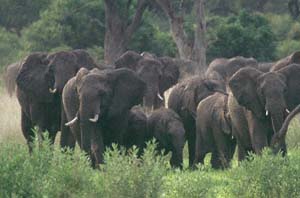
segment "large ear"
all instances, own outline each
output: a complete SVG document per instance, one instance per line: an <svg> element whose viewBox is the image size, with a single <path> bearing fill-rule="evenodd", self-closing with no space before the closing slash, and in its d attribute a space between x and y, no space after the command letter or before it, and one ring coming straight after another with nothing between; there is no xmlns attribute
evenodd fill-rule
<svg viewBox="0 0 300 198"><path fill-rule="evenodd" d="M291 110L295 108L299 103L300 99L300 77L299 79L300 71L300 65L298 64L292 64L279 70L278 73L284 75L286 80L287 91L285 96L286 100L286 104L288 105L288 109Z"/></svg>
<svg viewBox="0 0 300 198"><path fill-rule="evenodd" d="M24 61L18 74L16 80L17 86L27 94L34 98L33 99L41 101L46 102L52 101L54 95L49 92L49 88L53 86L54 82L54 76L50 75L48 71L49 69L48 65L49 61L47 59L47 54L45 53L34 53L30 55L24 60Z"/></svg>
<svg viewBox="0 0 300 198"><path fill-rule="evenodd" d="M143 57L141 55L133 51L127 51L118 58L115 62L116 69L117 68L126 68L131 69L135 71L137 71L138 68L137 67L139 59L140 61Z"/></svg>
<svg viewBox="0 0 300 198"><path fill-rule="evenodd" d="M120 115L127 111L133 106L141 103L146 89L146 85L144 81L143 81L138 77L136 73L131 70L124 68L120 69L117 69L111 72L107 73L107 76L109 83L112 87L113 93L110 107L109 108L109 116L111 117L115 116Z"/></svg>
<svg viewBox="0 0 300 198"><path fill-rule="evenodd" d="M169 88L173 85L177 83L179 78L179 67L175 60L169 57L160 57L159 60L162 64L163 65L161 82L160 83L160 87L163 92Z"/></svg>
<svg viewBox="0 0 300 198"><path fill-rule="evenodd" d="M240 105L247 107L249 107L248 105L252 103L253 102L253 98L257 96L257 87L256 82L258 77L263 73L259 71L256 69L250 67L246 67L239 70L230 78L229 82L229 86L234 96Z"/></svg>
<svg viewBox="0 0 300 198"><path fill-rule="evenodd" d="M90 69L98 67L98 66L94 60L93 59L88 52L82 49L77 49L72 51L77 58L77 64L79 68L84 67L88 69Z"/></svg>
<svg viewBox="0 0 300 198"><path fill-rule="evenodd" d="M77 92L82 82L83 77L87 75L89 72L89 70L85 68L81 68L77 73L75 77L75 81L77 89Z"/></svg>

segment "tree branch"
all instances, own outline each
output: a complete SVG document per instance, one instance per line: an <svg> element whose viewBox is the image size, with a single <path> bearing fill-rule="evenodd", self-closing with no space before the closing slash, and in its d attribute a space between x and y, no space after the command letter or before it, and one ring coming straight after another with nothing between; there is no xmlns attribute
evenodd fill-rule
<svg viewBox="0 0 300 198"><path fill-rule="evenodd" d="M142 19L143 14L147 6L147 0L138 0L138 2L135 14L131 23L128 27L127 26L126 33L127 37L130 37L140 24L140 23Z"/></svg>

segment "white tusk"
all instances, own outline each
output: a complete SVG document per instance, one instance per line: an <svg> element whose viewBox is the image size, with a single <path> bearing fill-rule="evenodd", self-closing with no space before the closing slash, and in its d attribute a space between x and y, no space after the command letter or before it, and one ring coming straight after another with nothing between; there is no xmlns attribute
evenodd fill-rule
<svg viewBox="0 0 300 198"><path fill-rule="evenodd" d="M145 54L145 52L143 52L139 55L144 56Z"/></svg>
<svg viewBox="0 0 300 198"><path fill-rule="evenodd" d="M291 112L287 109L284 110L289 114Z"/></svg>
<svg viewBox="0 0 300 198"><path fill-rule="evenodd" d="M74 119L66 123L65 122L65 126L70 126L74 124L78 119L77 115Z"/></svg>
<svg viewBox="0 0 300 198"><path fill-rule="evenodd" d="M89 121L93 122L97 122L99 117L99 114L97 114L93 117L95 118L90 118Z"/></svg>
<svg viewBox="0 0 300 198"><path fill-rule="evenodd" d="M159 94L161 93L157 93L158 98L163 101L165 99Z"/></svg>
<svg viewBox="0 0 300 198"><path fill-rule="evenodd" d="M53 94L56 93L57 89L55 88L56 89L49 88L49 92Z"/></svg>
<svg viewBox="0 0 300 198"><path fill-rule="evenodd" d="M269 114L268 110L266 110L265 115L268 116Z"/></svg>

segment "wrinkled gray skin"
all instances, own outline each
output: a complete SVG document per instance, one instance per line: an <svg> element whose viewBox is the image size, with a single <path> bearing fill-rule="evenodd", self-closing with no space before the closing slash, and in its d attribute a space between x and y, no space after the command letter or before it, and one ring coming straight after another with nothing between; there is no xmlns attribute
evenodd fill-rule
<svg viewBox="0 0 300 198"><path fill-rule="evenodd" d="M197 109L196 128L196 143L195 158L194 165L198 164L199 162L203 164L206 154L212 152L211 163L213 168L225 168L229 167L230 162L233 156L235 150L236 142L232 135L231 124L230 118L227 106L227 102L228 96L220 93L216 93L202 100L198 105Z"/></svg>
<svg viewBox="0 0 300 198"><path fill-rule="evenodd" d="M291 64L300 64L300 51L297 51L295 52L284 58L283 58L280 60L274 63L275 64L271 67L270 71L277 71Z"/></svg>
<svg viewBox="0 0 300 198"><path fill-rule="evenodd" d="M229 96L229 110L233 128L233 133L237 140L238 150L238 160L244 160L249 150L259 154L264 147L269 146L272 136L279 131L289 111L295 108L300 102L300 66L295 64L282 68L280 71L264 73L252 68L244 68L235 73L229 81L229 86L233 94ZM284 137L279 140L280 149L285 155L286 151L286 146Z"/></svg>
<svg viewBox="0 0 300 198"><path fill-rule="evenodd" d="M234 73L240 69L245 67L248 66L256 68L258 67L258 62L253 58L246 58L241 56L237 56L229 59L225 58L218 58L212 61L209 65L207 70L205 74L207 78L212 79L219 80L224 82L227 83L229 79Z"/></svg>
<svg viewBox="0 0 300 198"><path fill-rule="evenodd" d="M164 92L172 86L177 83L179 76L179 67L175 60L169 57L159 57L159 58L154 55L150 53L144 52L141 55L133 51L127 51L116 60L115 63L116 68L121 68L125 67L137 72L138 75L146 82L147 86L147 91L146 91L143 103L148 109L157 108L163 106L164 96Z"/></svg>
<svg viewBox="0 0 300 198"><path fill-rule="evenodd" d="M4 78L5 86L7 91L11 98L14 94L16 89L16 82L15 82L20 69L22 65L22 61L18 61L18 62L11 64L7 66L4 74Z"/></svg>
<svg viewBox="0 0 300 198"><path fill-rule="evenodd" d="M124 145L124 136L128 127L128 120L131 108L140 103L144 94L146 87L145 83L131 70L127 69L106 70L100 71L96 69L89 71L85 68L81 68L75 77L69 80L64 89L62 95L63 107L67 120L63 123L67 123L71 130L62 130L62 137L61 146L74 148L76 140L82 149L91 157L93 167L103 162L103 154L105 146L109 146L114 142L120 145Z"/></svg>
<svg viewBox="0 0 300 198"><path fill-rule="evenodd" d="M155 109L148 118L147 126L148 130L147 135L147 141L150 140L154 137L158 142L158 151L163 149L167 152L172 152L172 157L171 155L170 163L172 167L177 167L182 168L183 162L183 151L185 140L185 131L181 119L173 110L164 108Z"/></svg>
<svg viewBox="0 0 300 198"><path fill-rule="evenodd" d="M88 54L82 50L76 50L76 54L74 51L67 52L63 51L51 54L41 53L34 53L28 56L24 61L16 78L17 90L17 97L21 107L21 128L31 151L31 145L33 133L32 128L37 125L39 129L38 135L41 136L41 132L47 130L50 136L51 142L54 142L57 131L60 129L61 113L61 95L63 87L68 80L76 74L76 73L82 66L90 69L96 66L96 65L93 61L89 62L84 61L79 55L88 56Z"/></svg>
<svg viewBox="0 0 300 198"><path fill-rule="evenodd" d="M225 92L225 85L219 81L213 80L203 79L197 76L195 76L187 79L176 85L171 92L168 101L168 107L176 112L181 118L183 122L186 134L186 139L188 143L189 159L189 164L191 167L194 161L195 149L195 143L196 135L195 137L196 124L195 126L196 109L199 102L208 96L216 92Z"/></svg>
<svg viewBox="0 0 300 198"><path fill-rule="evenodd" d="M265 72L263 73L269 72L271 68L272 68L275 63L271 62L267 62L265 63L260 63L258 64L258 68L256 68L260 71Z"/></svg>

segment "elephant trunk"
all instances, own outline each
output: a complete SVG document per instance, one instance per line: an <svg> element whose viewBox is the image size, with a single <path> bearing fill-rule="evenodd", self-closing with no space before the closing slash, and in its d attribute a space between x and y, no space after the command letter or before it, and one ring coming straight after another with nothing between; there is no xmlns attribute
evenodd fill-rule
<svg viewBox="0 0 300 198"><path fill-rule="evenodd" d="M85 151L88 155L91 155L91 135L93 128L92 124L90 123L82 123L80 124L81 132L81 149Z"/></svg>
<svg viewBox="0 0 300 198"><path fill-rule="evenodd" d="M158 100L160 96L158 86L156 85L148 85L147 88L146 95L145 93L144 100L144 106L148 107L146 108L151 108L155 105L155 101L156 101L158 97Z"/></svg>

